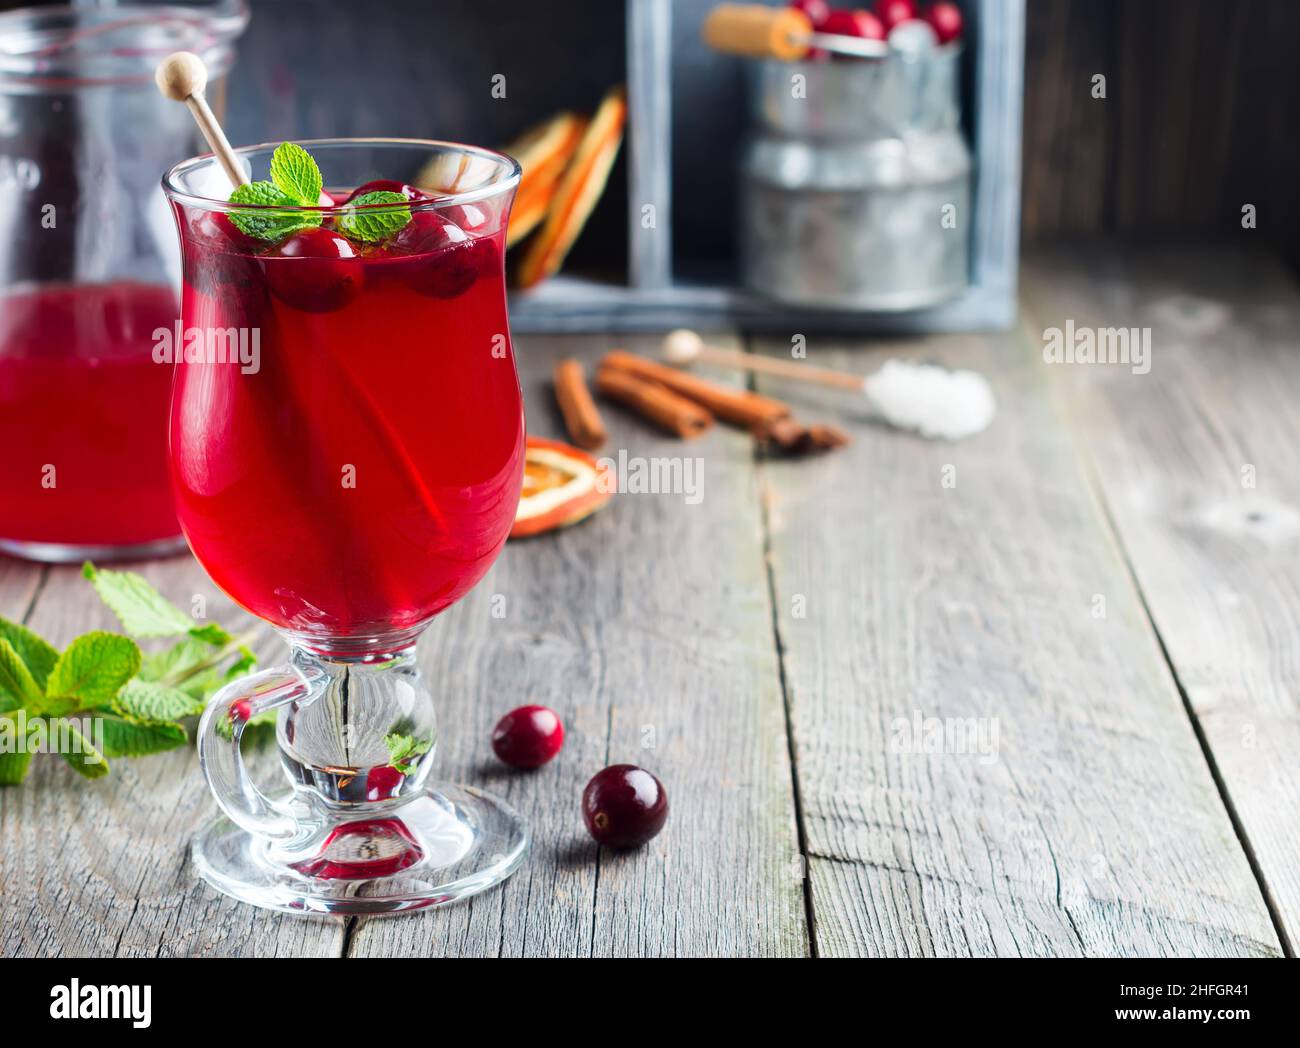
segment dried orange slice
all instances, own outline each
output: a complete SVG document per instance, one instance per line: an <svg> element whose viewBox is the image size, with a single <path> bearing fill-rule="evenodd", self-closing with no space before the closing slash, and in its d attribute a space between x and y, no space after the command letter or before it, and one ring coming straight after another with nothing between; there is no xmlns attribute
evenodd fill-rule
<svg viewBox="0 0 1300 1048"><path fill-rule="evenodd" d="M527 248L519 270L519 281L522 287L531 287L558 270L600 197L621 144L627 114L626 91L620 84L608 93L589 123L551 204L543 228Z"/></svg>
<svg viewBox="0 0 1300 1048"><path fill-rule="evenodd" d="M570 163L588 125L588 118L565 110L529 130L501 150L519 161L522 171L507 231L507 247L511 246L532 231L545 217L564 173Z"/></svg>
<svg viewBox="0 0 1300 1048"><path fill-rule="evenodd" d="M614 488L612 471L582 450L562 442L529 436L527 440L522 494L510 538L527 537L576 523L593 513L608 501Z"/></svg>

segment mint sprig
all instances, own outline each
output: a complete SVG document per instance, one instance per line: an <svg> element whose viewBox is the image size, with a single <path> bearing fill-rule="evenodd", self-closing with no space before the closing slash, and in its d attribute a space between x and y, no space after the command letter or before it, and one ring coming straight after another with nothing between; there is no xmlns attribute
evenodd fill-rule
<svg viewBox="0 0 1300 1048"><path fill-rule="evenodd" d="M283 142L273 153L270 166L271 180L248 183L236 187L229 198L231 203L257 205L257 210L236 208L228 213L231 221L242 233L260 240L277 241L296 232L321 226L323 215L309 211L278 211L274 208L318 207L323 187L323 179L318 165L306 150L292 142ZM412 218L406 197L393 191L378 191L365 194L350 203L338 218L337 228L345 237L366 243L377 243L400 231ZM369 206L388 204L393 207Z"/></svg>
<svg viewBox="0 0 1300 1048"><path fill-rule="evenodd" d="M285 142L276 148L271 161L271 181L259 181L236 186L229 199L232 203L258 205L258 210L232 210L229 214L230 221L244 234L261 240L276 241L295 232L319 226L322 220L320 213L268 210L275 207L318 207L322 186L322 176L313 158L295 143Z"/></svg>
<svg viewBox="0 0 1300 1048"><path fill-rule="evenodd" d="M383 241L402 229L411 219L411 212L406 199L402 194L392 191L376 191L367 193L350 202L339 217L337 223L339 231L351 239L372 243ZM391 207L371 206L387 204L395 205Z"/></svg>
<svg viewBox="0 0 1300 1048"><path fill-rule="evenodd" d="M283 142L273 153L270 168L271 180L280 191L298 203L313 206L318 205L323 186L322 174L316 162L306 150L292 142Z"/></svg>
<svg viewBox="0 0 1300 1048"><path fill-rule="evenodd" d="M130 572L100 571L87 562L82 572L131 636L96 630L76 638L61 652L26 627L0 618L0 779L0 785L20 784L29 770L33 746L40 745L42 734L76 741L75 752L61 754L74 769L90 779L109 773L109 758L142 756L186 745L188 735L183 721L201 713L211 693L251 669L256 662L245 637L234 637L216 623L199 624L168 601L142 577ZM175 638L172 647L146 655L140 651L136 638ZM88 736L86 718L102 733L102 752ZM25 731L24 746L15 745L20 728Z"/></svg>
<svg viewBox="0 0 1300 1048"><path fill-rule="evenodd" d="M299 206L303 203L286 194L272 183L262 181L240 185L231 193L231 203L259 205L259 210L232 210L228 216L233 224L246 235L260 240L277 241L293 233L321 225L321 214L309 212L277 211L262 208Z"/></svg>

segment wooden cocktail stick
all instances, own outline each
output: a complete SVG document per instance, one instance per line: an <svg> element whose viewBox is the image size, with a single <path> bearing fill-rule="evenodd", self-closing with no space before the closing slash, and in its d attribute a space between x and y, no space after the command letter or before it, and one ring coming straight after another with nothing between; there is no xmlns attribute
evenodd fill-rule
<svg viewBox="0 0 1300 1048"><path fill-rule="evenodd" d="M204 93L208 79L206 67L200 57L190 52L180 51L167 56L155 69L155 82L165 97L186 103L204 137L230 181L233 187L250 182L236 158L234 151L221 126L207 103Z"/></svg>
<svg viewBox="0 0 1300 1048"><path fill-rule="evenodd" d="M772 7L759 4L723 4L713 9L704 23L702 34L706 43L715 50L736 55L792 61L804 58L812 48L865 58L882 58L890 55L889 45L884 41L815 32L808 15L792 7Z"/></svg>
<svg viewBox="0 0 1300 1048"><path fill-rule="evenodd" d="M739 370L766 373L802 382L863 393L866 381L865 376L819 368L796 362L725 350L707 346L698 334L689 330L681 329L668 333L662 344L663 357L670 363L681 367L699 361Z"/></svg>

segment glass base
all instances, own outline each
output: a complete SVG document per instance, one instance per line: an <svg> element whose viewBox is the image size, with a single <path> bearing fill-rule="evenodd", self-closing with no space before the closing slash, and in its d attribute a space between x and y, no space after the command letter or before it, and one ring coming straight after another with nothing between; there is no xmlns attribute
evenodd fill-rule
<svg viewBox="0 0 1300 1048"><path fill-rule="evenodd" d="M204 880L227 895L258 906L294 914L381 914L428 908L455 902L501 883L521 865L529 845L528 829L517 813L505 803L472 787L443 785L428 788L398 806L368 805L360 818L333 822L308 843L296 843L292 852L281 850L273 843L245 831L222 815L206 825L193 840L194 865Z"/></svg>
<svg viewBox="0 0 1300 1048"><path fill-rule="evenodd" d="M48 563L79 563L89 560L101 563L146 559L171 555L186 550L187 544L183 535L140 543L123 545L101 544L71 544L24 541L0 538L0 552L25 559Z"/></svg>

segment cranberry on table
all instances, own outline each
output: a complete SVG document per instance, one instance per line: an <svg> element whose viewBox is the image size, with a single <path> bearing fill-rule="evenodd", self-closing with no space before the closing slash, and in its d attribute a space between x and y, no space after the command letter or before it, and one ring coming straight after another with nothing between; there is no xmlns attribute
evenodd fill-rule
<svg viewBox="0 0 1300 1048"><path fill-rule="evenodd" d="M895 26L918 17L916 5L912 0L877 0L875 10L886 32L892 31Z"/></svg>
<svg viewBox="0 0 1300 1048"><path fill-rule="evenodd" d="M925 13L925 19L935 31L939 44L944 45L961 37L963 30L963 19L961 11L956 4L949 2L940 2L932 5Z"/></svg>
<svg viewBox="0 0 1300 1048"><path fill-rule="evenodd" d="M820 29L831 12L828 0L792 0L789 6L805 14L815 30Z"/></svg>
<svg viewBox="0 0 1300 1048"><path fill-rule="evenodd" d="M538 705L528 705L517 708L500 719L492 734L492 746L497 756L506 764L516 768L527 769L537 768L554 758L563 746L564 732L562 722L554 710Z"/></svg>
<svg viewBox="0 0 1300 1048"><path fill-rule="evenodd" d="M599 844L613 848L630 848L645 844L660 832L668 815L667 795L660 781L652 774L634 765L613 765L596 774L587 785L582 795L582 812L588 831Z"/></svg>
<svg viewBox="0 0 1300 1048"><path fill-rule="evenodd" d="M274 294L289 305L304 311L317 313L335 310L350 302L359 291L364 279L364 270L355 248L346 238L322 226L293 233L264 256L268 280Z"/></svg>

